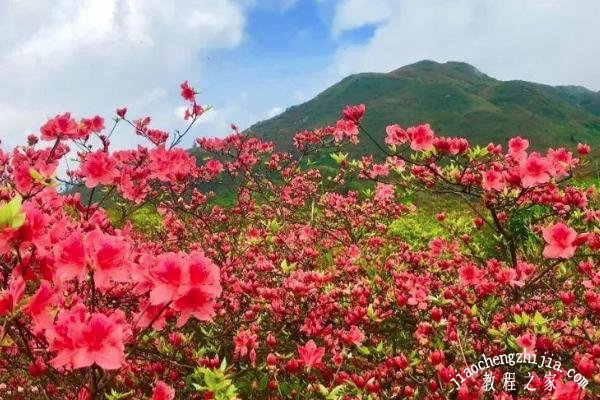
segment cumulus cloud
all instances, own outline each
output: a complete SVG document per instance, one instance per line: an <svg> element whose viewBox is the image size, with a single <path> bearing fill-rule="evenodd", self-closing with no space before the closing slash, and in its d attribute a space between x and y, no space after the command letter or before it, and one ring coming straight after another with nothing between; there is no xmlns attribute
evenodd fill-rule
<svg viewBox="0 0 600 400"><path fill-rule="evenodd" d="M7 0L0 3L0 136L4 147L22 142L25 134L37 130L47 117L69 110L79 117L98 112L109 119L117 106L128 105L132 115L154 115L161 128L172 128L172 123L179 120L171 111L179 104L178 85L182 79L189 79L193 82L203 80L201 60L213 50L236 47L243 39L245 20L243 7L232 0L178 0L174 1L148 0ZM114 135L116 145L122 145L131 135Z"/></svg>
<svg viewBox="0 0 600 400"><path fill-rule="evenodd" d="M349 0L345 1L341 1L335 6L334 15L331 27L334 34L338 34L344 31L370 24L375 24L386 20L391 17L392 9L392 2L385 0Z"/></svg>
<svg viewBox="0 0 600 400"><path fill-rule="evenodd" d="M593 0L538 0L534 1L508 0L499 1L459 0L341 0L335 8L334 21L331 28L334 34L369 25L375 25L373 36L364 44L346 46L339 50L332 68L337 76L366 71L388 71L426 58L442 62L452 60L469 62L489 75L502 79L522 79L551 84L577 84L596 90L600 90L600 24L596 23L600 11L600 2Z"/></svg>

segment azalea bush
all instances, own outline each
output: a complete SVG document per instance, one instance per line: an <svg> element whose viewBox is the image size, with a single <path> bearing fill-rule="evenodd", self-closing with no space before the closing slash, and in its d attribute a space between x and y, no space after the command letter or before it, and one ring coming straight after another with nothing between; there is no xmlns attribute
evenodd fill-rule
<svg viewBox="0 0 600 400"><path fill-rule="evenodd" d="M198 138L191 152L180 145L206 110L196 102L196 91L185 82L181 87L188 126L171 134L153 127L149 117L129 119L127 108L119 109L110 128L100 116L77 119L67 112L48 120L26 145L0 152L0 346L0 398L11 399L333 399L493 399L532 398L571 400L600 396L600 244L598 195L594 187L578 184L577 171L585 170L590 148L580 143L575 154L565 148L531 151L527 139L513 137L505 150L501 145L471 146L465 139L440 137L426 124L413 127L388 126L385 133L368 132L361 124L365 109L363 105L346 107L335 125L295 134L295 153L279 152L273 144L236 130L224 138ZM504 366L490 369L497 385L489 392L477 374L455 384L458 374L482 357L522 351L551 355L563 364L550 391L544 370ZM126 150L112 150L111 136L129 132L145 139L148 145ZM373 140L381 153L352 158L345 151L362 140ZM506 371L531 379L513 390L502 387L501 378ZM590 382L584 389L565 374L571 368ZM417 208L423 197L439 203L437 212ZM61 161L69 165L66 179L55 175ZM215 193L228 192L232 200L225 204Z"/></svg>

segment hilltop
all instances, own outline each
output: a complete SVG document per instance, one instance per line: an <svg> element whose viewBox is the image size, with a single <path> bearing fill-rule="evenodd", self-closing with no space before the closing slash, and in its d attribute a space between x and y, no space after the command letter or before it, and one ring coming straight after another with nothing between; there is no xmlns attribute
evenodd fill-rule
<svg viewBox="0 0 600 400"><path fill-rule="evenodd" d="M519 134L530 139L535 147L572 146L579 142L586 142L595 145L600 144L600 94L579 86L553 86L517 80L503 81L489 76L468 64L460 62L439 63L432 61L422 61L385 73L362 73L349 76L324 91L311 100L289 108L279 115L251 126L249 131L259 136L273 141L282 149L290 148L292 136L298 131L334 123L339 116L343 106L349 104L366 103L367 109L364 126L383 142L385 125L397 123L404 127L424 122L430 123L438 135L449 136L464 136L473 143L485 145L491 141L503 143L510 137ZM374 152L374 145L362 140L360 152Z"/></svg>

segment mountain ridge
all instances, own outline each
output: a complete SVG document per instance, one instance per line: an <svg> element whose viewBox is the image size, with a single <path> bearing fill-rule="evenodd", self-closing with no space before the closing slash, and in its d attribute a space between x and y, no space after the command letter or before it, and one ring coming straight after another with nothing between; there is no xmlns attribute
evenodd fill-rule
<svg viewBox="0 0 600 400"><path fill-rule="evenodd" d="M425 60L384 73L360 73L347 76L308 101L288 108L282 113L268 120L260 121L248 128L250 132L266 139L274 141L279 148L287 149L291 148L291 139L296 132L334 123L345 104L366 103L367 111L363 125L383 142L385 126L392 123L408 126L427 121L440 136L465 136L473 143L484 145L491 141L502 143L516 134L529 138L535 148L562 146L572 146L579 142L587 142L593 145L600 144L600 92L595 92L581 86L568 85L554 86L520 80L503 81L489 76L468 63L452 61L444 63ZM373 145L363 141L359 147L360 151L374 151Z"/></svg>

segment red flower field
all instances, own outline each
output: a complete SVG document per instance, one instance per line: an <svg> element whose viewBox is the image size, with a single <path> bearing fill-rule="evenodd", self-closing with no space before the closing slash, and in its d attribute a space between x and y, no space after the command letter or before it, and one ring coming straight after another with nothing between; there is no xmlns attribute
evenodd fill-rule
<svg viewBox="0 0 600 400"><path fill-rule="evenodd" d="M566 148L540 150L523 138L476 148L462 138L440 137L429 124L403 128L401 121L382 132L368 132L361 124L366 106L346 106L336 124L295 134L293 154L278 151L273 144L236 130L225 138L198 138L194 150L183 149L180 142L206 110L196 102L197 92L186 82L180 86L189 126L172 134L153 128L150 116L129 120L126 108L117 110L113 126L127 125L149 145L126 150L112 150L110 140L114 130L99 116L78 119L66 112L46 121L24 146L0 150L0 399L407 399L594 399L600 397L600 216L598 191L586 175L590 147L580 143L574 153ZM482 366L480 360L535 353L539 362ZM375 141L381 153L351 159L344 150L366 140ZM60 163L68 163L67 180L55 176Z"/></svg>

